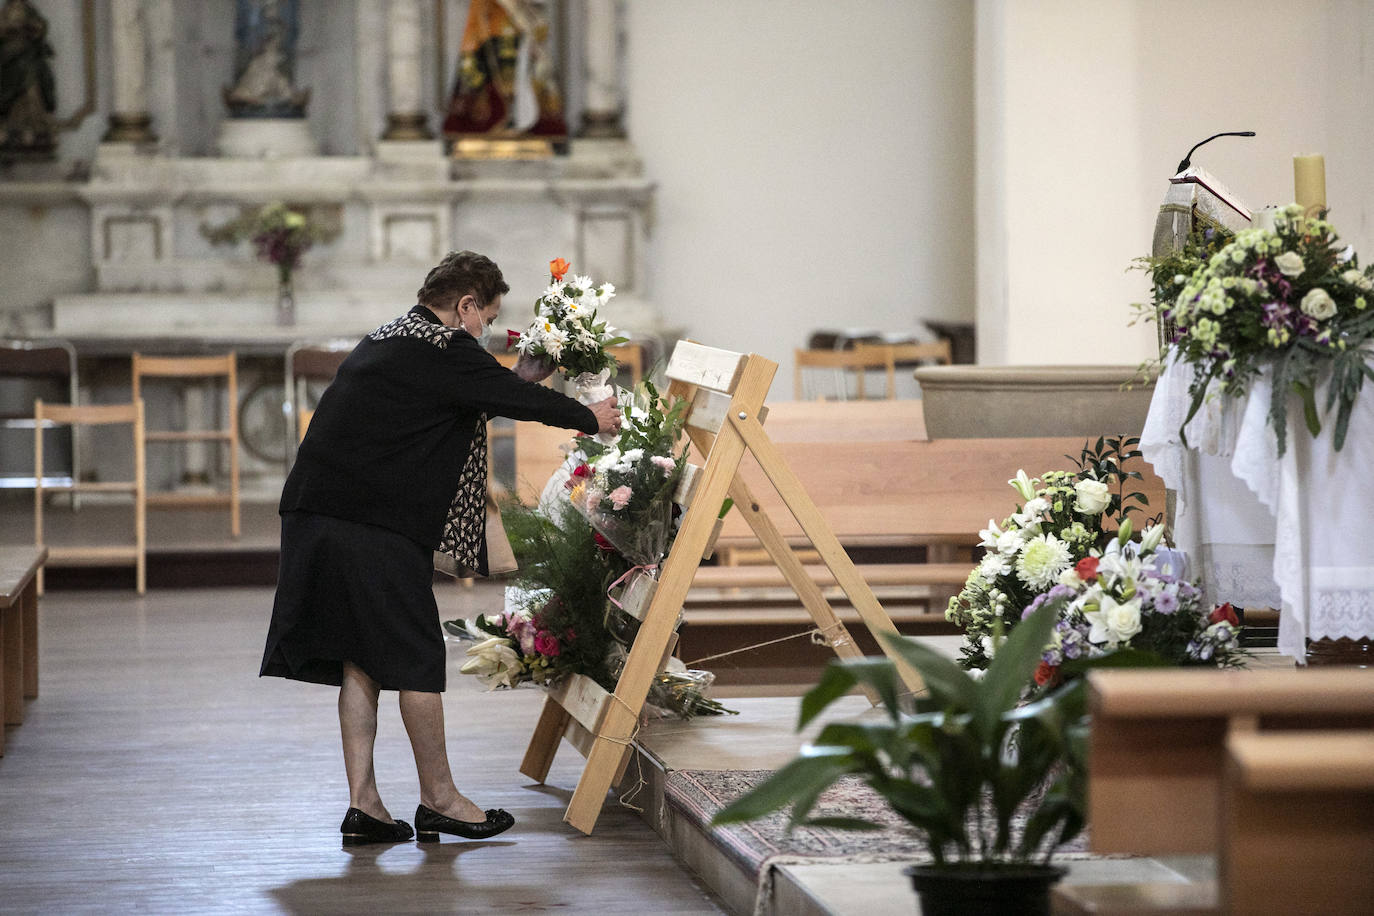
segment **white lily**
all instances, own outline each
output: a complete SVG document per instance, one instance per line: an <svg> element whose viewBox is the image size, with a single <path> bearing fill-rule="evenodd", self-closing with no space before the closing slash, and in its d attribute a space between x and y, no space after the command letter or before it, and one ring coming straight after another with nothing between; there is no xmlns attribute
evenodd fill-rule
<svg viewBox="0 0 1374 916"><path fill-rule="evenodd" d="M1023 469L1018 469L1016 477L1008 481L1009 485L1015 488L1022 499L1028 501L1034 498L1036 494L1035 485L1037 478L1030 478Z"/></svg>
<svg viewBox="0 0 1374 916"><path fill-rule="evenodd" d="M515 650L513 642L508 639L494 636L469 648L466 653L471 659L460 668L460 673L478 675L490 690L500 686L513 687L523 667L519 655Z"/></svg>
<svg viewBox="0 0 1374 916"><path fill-rule="evenodd" d="M1156 524L1146 528L1142 534L1141 549L1142 554L1152 552L1157 548L1163 537L1164 533L1164 524Z"/></svg>
<svg viewBox="0 0 1374 916"><path fill-rule="evenodd" d="M1083 614L1091 625L1089 640L1094 643L1103 644L1114 649L1120 643L1128 641L1141 630L1140 609L1140 602L1136 600L1119 603L1110 595L1102 593L1098 609Z"/></svg>

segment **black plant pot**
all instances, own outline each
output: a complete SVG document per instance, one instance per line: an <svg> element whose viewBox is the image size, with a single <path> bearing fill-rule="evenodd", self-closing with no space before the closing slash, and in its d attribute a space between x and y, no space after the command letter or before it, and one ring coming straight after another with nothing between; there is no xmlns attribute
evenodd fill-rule
<svg viewBox="0 0 1374 916"><path fill-rule="evenodd" d="M1065 868L1047 865L924 865L907 867L904 871L911 879L919 898L922 916L966 916L973 913L982 916L1050 916L1050 888L1068 872Z"/></svg>

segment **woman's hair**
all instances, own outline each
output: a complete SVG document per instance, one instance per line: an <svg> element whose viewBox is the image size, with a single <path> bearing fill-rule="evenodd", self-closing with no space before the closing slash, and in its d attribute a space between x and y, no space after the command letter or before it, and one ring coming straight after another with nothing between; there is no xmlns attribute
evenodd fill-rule
<svg viewBox="0 0 1374 916"><path fill-rule="evenodd" d="M417 294L418 304L446 306L471 293L483 307L499 296L509 291L500 269L489 257L465 250L447 254L438 265L429 272Z"/></svg>

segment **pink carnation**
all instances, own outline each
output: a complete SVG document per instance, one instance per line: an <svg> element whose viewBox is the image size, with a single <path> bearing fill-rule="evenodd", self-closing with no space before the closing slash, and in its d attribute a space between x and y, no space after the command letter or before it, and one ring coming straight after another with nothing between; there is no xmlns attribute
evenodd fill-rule
<svg viewBox="0 0 1374 916"><path fill-rule="evenodd" d="M676 462L672 458L665 456L653 456L650 461L657 467L663 470L665 478L670 476L676 466Z"/></svg>
<svg viewBox="0 0 1374 916"><path fill-rule="evenodd" d="M558 640L554 634L547 630L539 630L534 637L534 649L539 654L550 658L557 657L561 650Z"/></svg>
<svg viewBox="0 0 1374 916"><path fill-rule="evenodd" d="M623 509L628 504L632 497L632 489L627 485L622 485L609 493L613 507L617 510Z"/></svg>
<svg viewBox="0 0 1374 916"><path fill-rule="evenodd" d="M599 489L590 489L586 495L586 509L589 511L594 511L602 500L604 495Z"/></svg>
<svg viewBox="0 0 1374 916"><path fill-rule="evenodd" d="M534 627L530 620L519 615L511 614L506 616L505 622L508 634L519 643L522 654L527 655L534 653L536 635Z"/></svg>

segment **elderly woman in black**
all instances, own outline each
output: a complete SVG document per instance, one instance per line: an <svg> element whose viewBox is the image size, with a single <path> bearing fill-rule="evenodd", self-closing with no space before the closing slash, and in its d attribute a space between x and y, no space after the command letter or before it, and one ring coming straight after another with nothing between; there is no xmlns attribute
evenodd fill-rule
<svg viewBox="0 0 1374 916"><path fill-rule="evenodd" d="M368 334L345 360L319 402L279 503L282 520L281 568L261 673L340 687L338 708L351 805L340 828L346 844L408 840L411 826L390 816L378 793L373 764L379 690L395 689L419 775L420 803L415 815L420 841L437 840L440 833L483 839L509 829L514 819L502 809L482 810L457 790L447 760L441 693L445 688L446 653L431 583L435 562L485 575L486 420L498 415L591 433L618 431L620 419L613 397L588 407L538 384L552 370L524 357L512 372L499 364L483 347L508 288L496 263L468 251L451 253L426 276L414 309Z"/></svg>

